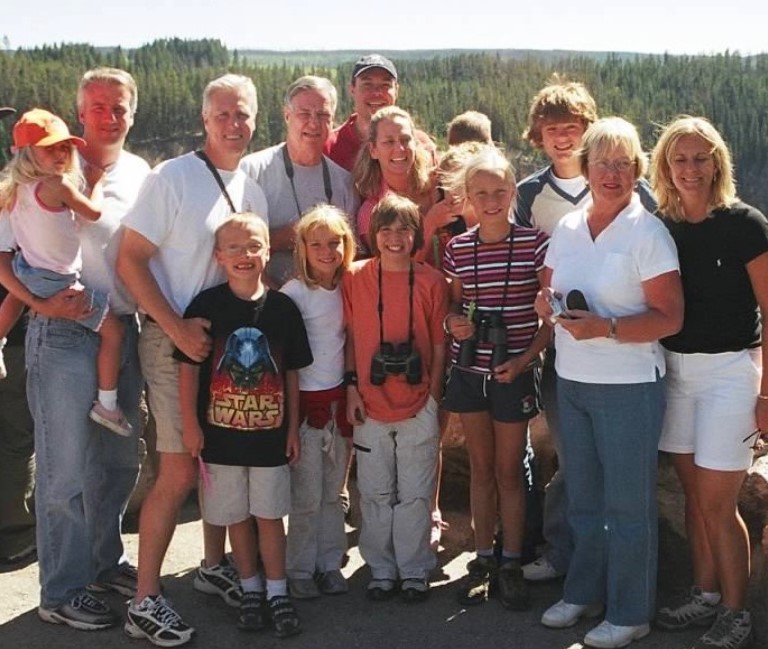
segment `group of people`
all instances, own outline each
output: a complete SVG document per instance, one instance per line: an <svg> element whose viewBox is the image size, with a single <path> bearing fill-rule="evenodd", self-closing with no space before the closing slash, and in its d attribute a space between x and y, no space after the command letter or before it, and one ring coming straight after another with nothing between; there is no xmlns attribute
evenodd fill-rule
<svg viewBox="0 0 768 649"><path fill-rule="evenodd" d="M14 157L0 181L0 281L12 295L0 307L0 338L27 308L27 387L37 459L36 509L42 620L84 629L113 627L120 617L93 593L115 590L130 597L124 630L166 648L187 643L195 632L162 595L160 573L181 505L198 483L205 550L193 587L239 608L238 628L289 637L303 630L292 600L348 592L341 569L346 547L342 501L352 449L357 463L361 554L370 569L369 599L426 600L441 518L438 503L441 434L450 411L458 414L467 440L475 552L457 596L464 605L482 604L495 592L506 609L530 608L529 583L564 576L563 598L544 612L541 624L562 629L589 615L604 618L583 640L591 647L622 647L649 634L651 621L668 630L708 627L694 648L746 646L753 637L746 602L750 544L736 502L760 430L768 430L768 385L762 385L762 312L768 305L768 223L761 213L737 200L728 146L706 118L682 116L665 127L648 163L635 127L618 117L601 118L584 85L555 78L532 99L525 136L551 163L517 184L510 161L492 143L490 119L472 110L451 121L444 154L399 106L397 69L380 54L356 62L349 87L356 112L334 130L338 94L329 79L305 75L290 85L284 97L285 142L246 156L257 114L257 91L249 78L229 73L207 84L201 109L206 138L201 149L150 167L123 148L137 105L136 84L127 72L104 67L85 73L76 98L84 137L73 136L60 118L39 108L24 113L13 128ZM658 449L671 453L684 490L695 582L681 604L655 609L657 545L656 472ZM525 562L527 424L542 408L558 454L559 470L546 489L543 555ZM157 433L159 475L141 507L137 569L124 556L119 521L137 475L138 399L144 385Z"/></svg>

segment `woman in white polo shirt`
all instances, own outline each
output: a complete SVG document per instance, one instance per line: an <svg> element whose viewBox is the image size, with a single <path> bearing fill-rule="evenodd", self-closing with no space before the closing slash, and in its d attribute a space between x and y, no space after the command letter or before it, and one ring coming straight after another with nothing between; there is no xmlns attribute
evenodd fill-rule
<svg viewBox="0 0 768 649"><path fill-rule="evenodd" d="M543 614L542 624L556 628L567 627L605 607L605 620L586 635L584 643L596 647L620 647L648 634L655 604L657 549L657 523L655 494L657 451L664 407L663 378L666 366L659 339L677 332L682 325L683 303L675 245L660 220L643 208L633 188L648 166L635 127L621 118L600 119L587 130L579 153L582 171L588 182L592 200L585 207L564 217L553 233L545 264L545 287L537 298L537 310L542 317L552 318L550 300L580 290L589 309L570 310L555 320L556 365L563 451L567 467L568 520L574 533L575 551L565 580L563 598Z"/></svg>

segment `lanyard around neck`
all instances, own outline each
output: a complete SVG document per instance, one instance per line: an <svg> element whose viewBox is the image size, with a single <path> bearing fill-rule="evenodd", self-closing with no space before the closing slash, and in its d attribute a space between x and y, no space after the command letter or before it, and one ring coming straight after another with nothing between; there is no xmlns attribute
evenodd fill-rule
<svg viewBox="0 0 768 649"><path fill-rule="evenodd" d="M513 252L514 226L510 225L508 244L508 263L505 278L501 306L501 312L506 304L509 282L510 284ZM480 228L478 227L475 234L473 250L474 256L474 274L475 284L474 288L475 296L475 302L479 307L480 290L478 266L478 250L480 242Z"/></svg>
<svg viewBox="0 0 768 649"><path fill-rule="evenodd" d="M301 217L302 213L294 181L295 171L287 150L287 145L283 145L282 154L286 174L290 183L293 196L299 217ZM321 158L322 172L324 189L327 203L331 204L333 194L329 168L324 154Z"/></svg>
<svg viewBox="0 0 768 649"><path fill-rule="evenodd" d="M204 162L213 176L217 183L233 214L237 212L237 211L231 198L218 171L206 153L202 150L195 151L195 155Z"/></svg>

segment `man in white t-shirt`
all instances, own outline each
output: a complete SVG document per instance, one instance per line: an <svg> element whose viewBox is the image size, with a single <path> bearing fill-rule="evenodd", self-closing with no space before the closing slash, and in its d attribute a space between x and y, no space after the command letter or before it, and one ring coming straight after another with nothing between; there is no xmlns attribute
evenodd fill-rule
<svg viewBox="0 0 768 649"><path fill-rule="evenodd" d="M214 259L214 230L234 212L251 211L267 219L267 201L259 186L238 167L254 131L257 108L256 90L250 78L229 73L209 83L203 94L202 118L207 136L203 149L162 163L149 175L134 206L125 219L126 231L118 255L118 272L146 315L139 346L142 367L148 386L149 405L156 422L158 451L161 457L158 479L141 506L138 584L136 595L129 605L125 633L165 647L188 643L195 631L182 620L161 594L159 575L181 506L197 480L197 460L189 453L183 442L179 401L178 362L171 357L175 347L194 360L202 361L210 350L209 322L201 318L183 319L183 313L193 296L225 280ZM229 583L230 572L223 574L222 566L209 560L215 553L217 561L223 558L224 527L205 529L206 560L196 574L195 587L212 593L214 584L206 580L211 574L218 583ZM237 605L240 592L236 579L219 594L230 604Z"/></svg>
<svg viewBox="0 0 768 649"><path fill-rule="evenodd" d="M271 257L267 267L267 275L273 285L280 286L294 275L293 253L296 239L296 226L302 214L319 203L333 204L351 216L357 212L357 199L349 173L323 154L323 148L328 137L337 105L337 91L329 79L313 76L304 76L292 83L286 92L283 111L287 129L285 142L247 156L242 160L242 169L264 189L269 205Z"/></svg>
<svg viewBox="0 0 768 649"><path fill-rule="evenodd" d="M78 113L87 145L81 152L81 164L104 168L102 216L97 222L78 221L83 258L82 282L89 287L109 293L111 309L123 320L125 331L118 387L121 406L136 432L131 437L118 437L90 421L87 416L96 393L96 358L100 337L74 321L90 310L83 293L69 288L45 300L34 297L21 285L10 270L12 254L0 254L0 280L32 309L27 334L28 398L34 421L37 470L36 502L41 598L38 614L44 621L86 630L107 628L121 619L107 604L87 591L113 590L127 596L134 592L136 585L135 569L126 560L120 535L121 517L138 475L139 400L143 382L138 364L136 305L117 281L114 265L121 229L121 219L134 200L150 168L145 161L123 149L138 104L135 80L124 70L100 67L84 74L77 95ZM9 251L16 245L6 230L0 233L0 250Z"/></svg>

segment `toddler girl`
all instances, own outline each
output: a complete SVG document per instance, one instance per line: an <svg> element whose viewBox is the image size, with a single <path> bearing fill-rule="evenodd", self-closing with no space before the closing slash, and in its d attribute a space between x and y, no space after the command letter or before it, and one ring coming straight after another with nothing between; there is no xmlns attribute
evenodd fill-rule
<svg viewBox="0 0 768 649"><path fill-rule="evenodd" d="M82 148L86 143L80 138L71 135L62 119L40 108L27 111L13 127L13 156L0 181L0 208L7 217L20 250L13 259L13 269L16 277L30 293L39 298L47 298L63 290L85 291L88 310L78 322L101 335L101 343L97 359L99 396L89 414L91 419L122 436L130 436L132 428L117 404L117 383L122 345L123 325L109 310L108 295L85 288L79 282L82 260L75 213L93 222L100 218L101 182L103 170L88 165L85 170L86 181L91 190L89 197L77 189L82 180L74 147ZM17 298L8 296L0 309L0 339L6 334L21 314L23 305Z"/></svg>

